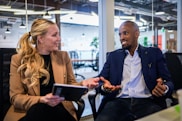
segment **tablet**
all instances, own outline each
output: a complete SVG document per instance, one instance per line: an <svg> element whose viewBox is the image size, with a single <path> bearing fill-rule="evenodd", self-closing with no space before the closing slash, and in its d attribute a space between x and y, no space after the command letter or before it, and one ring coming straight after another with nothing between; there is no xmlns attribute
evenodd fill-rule
<svg viewBox="0 0 182 121"><path fill-rule="evenodd" d="M61 97L65 97L65 100L72 101L78 101L82 96L88 92L88 88L85 86L70 85L68 84L61 84L55 83L53 86L53 87L52 91L53 95L57 95Z"/></svg>

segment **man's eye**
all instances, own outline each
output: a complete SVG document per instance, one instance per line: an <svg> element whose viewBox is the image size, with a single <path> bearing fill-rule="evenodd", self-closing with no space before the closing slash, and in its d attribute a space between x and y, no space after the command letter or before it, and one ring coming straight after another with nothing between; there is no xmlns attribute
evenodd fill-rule
<svg viewBox="0 0 182 121"><path fill-rule="evenodd" d="M129 33L127 32L123 32L124 35L127 35Z"/></svg>

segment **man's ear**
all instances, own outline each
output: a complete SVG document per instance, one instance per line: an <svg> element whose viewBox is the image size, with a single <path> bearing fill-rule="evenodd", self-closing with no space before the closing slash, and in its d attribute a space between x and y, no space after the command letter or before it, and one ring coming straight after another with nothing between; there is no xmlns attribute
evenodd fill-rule
<svg viewBox="0 0 182 121"><path fill-rule="evenodd" d="M139 37L140 33L139 31L136 31L135 34L136 37Z"/></svg>

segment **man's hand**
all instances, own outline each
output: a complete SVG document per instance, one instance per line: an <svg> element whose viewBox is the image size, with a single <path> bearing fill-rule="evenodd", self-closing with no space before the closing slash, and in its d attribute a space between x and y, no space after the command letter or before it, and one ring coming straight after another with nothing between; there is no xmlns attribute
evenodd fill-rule
<svg viewBox="0 0 182 121"><path fill-rule="evenodd" d="M103 77L100 77L101 81L103 81L104 84L103 85L104 90L107 92L111 92L116 91L121 89L121 85L115 85L117 86L111 85L111 83Z"/></svg>
<svg viewBox="0 0 182 121"><path fill-rule="evenodd" d="M167 88L166 85L164 85L162 78L159 78L155 81L157 81L157 85L155 87L152 91L152 94L158 97L163 96L164 95Z"/></svg>

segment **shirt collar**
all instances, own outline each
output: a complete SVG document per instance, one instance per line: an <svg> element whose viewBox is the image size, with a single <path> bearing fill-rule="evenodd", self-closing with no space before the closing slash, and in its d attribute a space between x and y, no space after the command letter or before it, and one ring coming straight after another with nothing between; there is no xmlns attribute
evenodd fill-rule
<svg viewBox="0 0 182 121"><path fill-rule="evenodd" d="M138 44L134 52L134 53L137 52L138 54L139 45L140 44ZM125 50L125 53L128 54L129 54L129 52L126 48Z"/></svg>

